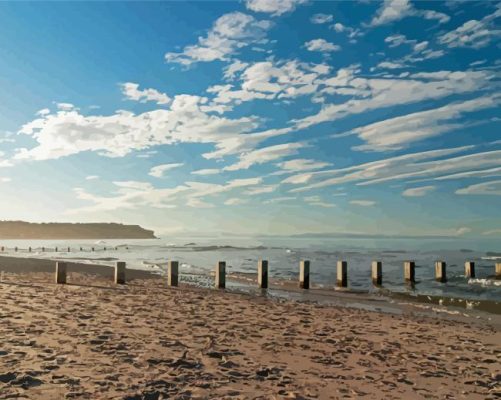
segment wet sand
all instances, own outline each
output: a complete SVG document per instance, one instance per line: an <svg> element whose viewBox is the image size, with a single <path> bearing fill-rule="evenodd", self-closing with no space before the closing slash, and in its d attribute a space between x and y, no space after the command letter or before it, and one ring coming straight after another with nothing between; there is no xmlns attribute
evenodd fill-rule
<svg viewBox="0 0 501 400"><path fill-rule="evenodd" d="M475 399L498 398L501 394L501 335L498 316L457 318L445 314L423 315L412 305L399 307L400 313L391 314L347 307L280 300L270 297L198 288L184 284L177 288L168 288L163 278L143 272L129 272L129 284L116 286L111 283L112 268L77 265L69 266L68 285L54 285L53 262L45 264L32 260L11 261L3 256L0 260L0 270L4 271L0 285L0 398L35 399L207 399L333 399L356 398L376 399L453 398Z"/></svg>

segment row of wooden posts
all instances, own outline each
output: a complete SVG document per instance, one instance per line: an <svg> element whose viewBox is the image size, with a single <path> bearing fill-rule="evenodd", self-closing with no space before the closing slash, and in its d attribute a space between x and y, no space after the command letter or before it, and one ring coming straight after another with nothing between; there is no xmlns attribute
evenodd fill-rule
<svg viewBox="0 0 501 400"><path fill-rule="evenodd" d="M299 287L303 289L310 289L310 261L300 261ZM264 260L258 260L258 286L263 289L268 288L268 261ZM216 264L215 273L215 284L216 288L225 288L226 284L226 262L220 261ZM337 261L337 286L342 287L348 287L347 261ZM168 261L168 286L178 286L179 278L179 265L178 261ZM383 278L381 261L372 261L371 275L373 284L377 286L382 285ZM122 261L117 261L115 267L114 280L116 284L125 284L126 278L126 263ZM404 278L406 282L415 283L415 261L404 261ZM438 260L435 264L435 279L443 283L447 281L446 272L446 263ZM58 261L56 264L56 283L66 283L66 279L67 263ZM465 277L470 278L475 278L475 263L471 261L465 262ZM501 263L495 263L495 274L497 278L501 278Z"/></svg>
<svg viewBox="0 0 501 400"><path fill-rule="evenodd" d="M105 251L110 250L118 250L118 247L112 247L106 248L108 247L103 247L104 252ZM48 249L44 248L46 247L41 247L41 252L45 252L51 249ZM1 253L5 251L5 247L1 245L0 249ZM20 250L17 246L13 248L16 253ZM55 246L54 251L54 252L58 252L60 248L56 247ZM68 247L66 248L67 252L71 252L72 248ZM96 252L95 247L91 247L90 251L94 252L95 250ZM28 252L32 252L32 247L28 247ZM80 247L79 250L81 251L85 251L84 247ZM125 248L128 250L128 247Z"/></svg>

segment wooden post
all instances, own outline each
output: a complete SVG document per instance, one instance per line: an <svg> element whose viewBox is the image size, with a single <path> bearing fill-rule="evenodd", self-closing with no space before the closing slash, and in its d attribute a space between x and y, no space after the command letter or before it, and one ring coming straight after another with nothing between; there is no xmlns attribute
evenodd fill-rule
<svg viewBox="0 0 501 400"><path fill-rule="evenodd" d="M465 277L468 278L475 278L475 263L470 261L466 262L465 263Z"/></svg>
<svg viewBox="0 0 501 400"><path fill-rule="evenodd" d="M405 281L413 283L415 283L415 262L413 261L408 261L404 262L404 277Z"/></svg>
<svg viewBox="0 0 501 400"><path fill-rule="evenodd" d="M93 246L91 250L93 253L95 251Z"/></svg>
<svg viewBox="0 0 501 400"><path fill-rule="evenodd" d="M178 286L178 273L179 275L178 268L178 261L168 261L168 285L171 286Z"/></svg>
<svg viewBox="0 0 501 400"><path fill-rule="evenodd" d="M126 263L122 261L117 261L115 267L115 284L125 284L126 278Z"/></svg>
<svg viewBox="0 0 501 400"><path fill-rule="evenodd" d="M435 264L435 277L436 281L438 281L444 284L447 280L446 275L446 262L444 261L436 261Z"/></svg>
<svg viewBox="0 0 501 400"><path fill-rule="evenodd" d="M310 261L306 260L304 261L300 261L300 270L299 283L299 287L303 289L309 289L310 285Z"/></svg>
<svg viewBox="0 0 501 400"><path fill-rule="evenodd" d="M266 260L259 260L258 263L258 284L260 288L264 289L268 288L268 261Z"/></svg>
<svg viewBox="0 0 501 400"><path fill-rule="evenodd" d="M58 247L55 247L55 252L58 252Z"/></svg>
<svg viewBox="0 0 501 400"><path fill-rule="evenodd" d="M64 262L56 262L56 274L55 278L56 284L66 284L67 280L67 264Z"/></svg>
<svg viewBox="0 0 501 400"><path fill-rule="evenodd" d="M225 274L226 264L224 261L220 261L216 264L215 277L215 287L217 288L221 288L221 289L225 288Z"/></svg>
<svg viewBox="0 0 501 400"><path fill-rule="evenodd" d="M16 245L15 250L16 253L18 251L18 247Z"/></svg>
<svg viewBox="0 0 501 400"><path fill-rule="evenodd" d="M45 252L45 247L42 247L42 252Z"/></svg>
<svg viewBox="0 0 501 400"><path fill-rule="evenodd" d="M31 245L28 250L30 253L32 250Z"/></svg>
<svg viewBox="0 0 501 400"><path fill-rule="evenodd" d="M68 254L70 251L71 253L71 250L69 246L67 249Z"/></svg>
<svg viewBox="0 0 501 400"><path fill-rule="evenodd" d="M80 247L80 251L82 251L82 247Z"/></svg>
<svg viewBox="0 0 501 400"><path fill-rule="evenodd" d="M496 263L495 266L495 275L497 279L501 278L501 263Z"/></svg>
<svg viewBox="0 0 501 400"><path fill-rule="evenodd" d="M382 262L380 261L373 261L372 264L372 281L374 285L378 286L382 285Z"/></svg>
<svg viewBox="0 0 501 400"><path fill-rule="evenodd" d="M337 264L337 286L342 287L347 287L347 262L345 261L338 261Z"/></svg>

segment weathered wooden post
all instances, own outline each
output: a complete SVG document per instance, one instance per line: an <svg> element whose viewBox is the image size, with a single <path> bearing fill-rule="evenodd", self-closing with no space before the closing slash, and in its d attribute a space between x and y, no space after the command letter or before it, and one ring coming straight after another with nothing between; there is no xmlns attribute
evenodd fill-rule
<svg viewBox="0 0 501 400"><path fill-rule="evenodd" d="M501 278L501 263L496 263L495 266L495 274L496 278Z"/></svg>
<svg viewBox="0 0 501 400"><path fill-rule="evenodd" d="M55 278L56 284L66 284L67 280L67 264L64 262L56 262L56 274Z"/></svg>
<svg viewBox="0 0 501 400"><path fill-rule="evenodd" d="M382 262L380 261L373 261L372 264L372 272L371 277L372 275L372 281L374 285L378 286L382 285Z"/></svg>
<svg viewBox="0 0 501 400"><path fill-rule="evenodd" d="M5 248L3 245L1 248L2 253L3 251L4 253Z"/></svg>
<svg viewBox="0 0 501 400"><path fill-rule="evenodd" d="M266 260L259 260L258 263L258 284L260 288L264 289L268 288L268 261Z"/></svg>
<svg viewBox="0 0 501 400"><path fill-rule="evenodd" d="M31 253L32 250L31 245L28 249L29 252Z"/></svg>
<svg viewBox="0 0 501 400"><path fill-rule="evenodd" d="M215 277L215 287L218 288L225 288L225 274L226 264L224 261L220 261L216 264Z"/></svg>
<svg viewBox="0 0 501 400"><path fill-rule="evenodd" d="M67 249L68 254L70 251L71 253L71 250L69 246Z"/></svg>
<svg viewBox="0 0 501 400"><path fill-rule="evenodd" d="M345 261L338 261L337 264L337 286L342 287L347 287L347 262Z"/></svg>
<svg viewBox="0 0 501 400"><path fill-rule="evenodd" d="M55 252L58 252L58 247L55 247Z"/></svg>
<svg viewBox="0 0 501 400"><path fill-rule="evenodd" d="M443 283L447 282L446 273L446 262L444 261L436 261L435 264L435 277L436 281Z"/></svg>
<svg viewBox="0 0 501 400"><path fill-rule="evenodd" d="M115 267L115 284L125 284L126 278L126 263L122 261L117 261Z"/></svg>
<svg viewBox="0 0 501 400"><path fill-rule="evenodd" d="M83 250L81 246L80 249L81 252Z"/></svg>
<svg viewBox="0 0 501 400"><path fill-rule="evenodd" d="M404 277L405 281L412 283L415 283L415 262L413 261L405 261L404 264Z"/></svg>
<svg viewBox="0 0 501 400"><path fill-rule="evenodd" d="M103 250L106 251L106 247L105 246Z"/></svg>
<svg viewBox="0 0 501 400"><path fill-rule="evenodd" d="M45 252L45 247L42 247L42 252Z"/></svg>
<svg viewBox="0 0 501 400"><path fill-rule="evenodd" d="M306 260L302 261L300 261L300 270L299 283L299 287L303 289L309 289L310 287L310 261Z"/></svg>
<svg viewBox="0 0 501 400"><path fill-rule="evenodd" d="M18 247L16 245L15 250L16 253L18 251Z"/></svg>
<svg viewBox="0 0 501 400"><path fill-rule="evenodd" d="M93 253L95 250L93 246L91 250Z"/></svg>
<svg viewBox="0 0 501 400"><path fill-rule="evenodd" d="M475 278L475 263L470 261L466 262L465 263L465 277L470 278Z"/></svg>
<svg viewBox="0 0 501 400"><path fill-rule="evenodd" d="M168 261L168 285L171 286L178 286L178 273L179 275L178 268L178 261Z"/></svg>

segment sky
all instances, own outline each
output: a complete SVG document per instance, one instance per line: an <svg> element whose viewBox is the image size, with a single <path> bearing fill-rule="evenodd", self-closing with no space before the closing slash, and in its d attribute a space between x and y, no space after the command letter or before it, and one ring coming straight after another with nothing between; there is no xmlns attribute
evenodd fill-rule
<svg viewBox="0 0 501 400"><path fill-rule="evenodd" d="M334 233L501 237L500 27L501 3L485 1L362 1L250 0L243 1L153 2L0 2L0 220L83 222L117 222L137 224L165 235L183 232L282 235L306 233Z"/></svg>

